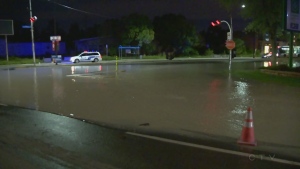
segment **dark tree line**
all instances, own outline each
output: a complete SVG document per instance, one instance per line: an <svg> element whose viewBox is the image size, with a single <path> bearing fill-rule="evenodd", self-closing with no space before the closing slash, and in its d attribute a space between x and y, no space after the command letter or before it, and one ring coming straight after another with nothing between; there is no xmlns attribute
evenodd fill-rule
<svg viewBox="0 0 300 169"><path fill-rule="evenodd" d="M96 24L83 30L78 23L72 23L69 27L64 29L52 20L48 21L48 23L44 28L40 28L35 27L35 41L45 42L50 41L49 37L55 34L62 36L62 41L66 42L67 50L70 51L75 50L74 41L85 38L102 37L110 37L115 39L116 44L112 45L116 50L119 45L130 46L141 46L141 53L146 55L155 54L166 54L167 59L171 59L182 54L183 56L204 54L207 49L213 50L215 54L224 53L226 50L224 43L225 42L228 30L225 30L220 27L211 27L209 24L207 30L197 31L195 25L194 25L182 15L168 14L159 17L155 17L152 21L147 16L135 13L119 19L113 19L107 20L100 24ZM31 41L30 29L21 29L21 23L15 23L15 35L10 38L10 42L27 42Z"/></svg>

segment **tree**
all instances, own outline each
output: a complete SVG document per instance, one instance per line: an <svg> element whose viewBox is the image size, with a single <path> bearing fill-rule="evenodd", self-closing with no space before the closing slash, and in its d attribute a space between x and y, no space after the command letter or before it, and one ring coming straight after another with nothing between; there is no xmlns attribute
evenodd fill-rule
<svg viewBox="0 0 300 169"><path fill-rule="evenodd" d="M122 22L125 28L124 31L122 38L123 43L136 46L143 46L143 44L147 44L151 43L154 38L154 32L152 27L152 23L150 19L145 15L136 14L132 14L128 16L123 18L122 21L124 22Z"/></svg>
<svg viewBox="0 0 300 169"><path fill-rule="evenodd" d="M86 28L84 32L84 36L87 38L100 37L101 35L101 26L103 26L99 24L95 24L91 27Z"/></svg>
<svg viewBox="0 0 300 169"><path fill-rule="evenodd" d="M66 45L68 50L74 50L75 48L75 46L74 41L84 37L83 34L83 30L81 30L78 23L72 23L70 26L67 37L66 38Z"/></svg>
<svg viewBox="0 0 300 169"><path fill-rule="evenodd" d="M230 10L234 9L232 7L236 4L241 4L243 1L246 7L242 10L242 15L245 19L249 19L251 20L249 24L247 25L246 30L249 31L254 31L263 34L268 33L270 37L270 41L272 46L272 65L276 64L276 59L277 47L276 49L277 44L276 43L277 37L279 37L282 32L283 18L283 10L284 12L283 5L283 1L265 0L246 0L242 1L238 0L219 0L226 8L226 9Z"/></svg>
<svg viewBox="0 0 300 169"><path fill-rule="evenodd" d="M111 37L115 39L116 43L120 44L122 40L122 34L124 30L124 26L121 22L121 20L117 19L108 19L110 20L106 20L102 25L101 30L101 36L104 37Z"/></svg>
<svg viewBox="0 0 300 169"><path fill-rule="evenodd" d="M238 55L247 53L246 52L246 47L244 41L241 39L237 38L235 39L236 49L236 54Z"/></svg>
<svg viewBox="0 0 300 169"><path fill-rule="evenodd" d="M64 41L65 41L67 37L66 38L67 34L66 32L59 24L55 23L55 20L48 20L48 23L45 28L41 29L39 36L35 36L37 42L38 41L42 41L47 42L49 41L50 43L50 36L54 36L58 35L61 36L63 42Z"/></svg>
<svg viewBox="0 0 300 169"><path fill-rule="evenodd" d="M208 47L211 51L212 49L215 54L221 54L225 52L226 50L225 43L228 30L223 30L221 26L210 26L207 30L206 36Z"/></svg>
<svg viewBox="0 0 300 169"><path fill-rule="evenodd" d="M166 54L166 58L169 59L173 59L175 55L175 54L179 54L184 52L185 51L190 51L192 50L186 48L194 47L193 48L199 45L199 39L195 26L190 23L184 16L180 15L171 14L167 14L160 17L155 17L153 22L155 34L155 39L159 44L159 45Z"/></svg>

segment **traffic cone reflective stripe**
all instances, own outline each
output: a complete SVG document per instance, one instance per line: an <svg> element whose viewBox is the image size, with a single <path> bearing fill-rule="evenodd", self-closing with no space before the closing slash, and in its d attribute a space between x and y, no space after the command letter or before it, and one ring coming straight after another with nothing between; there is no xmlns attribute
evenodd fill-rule
<svg viewBox="0 0 300 169"><path fill-rule="evenodd" d="M252 113L252 109L249 107L247 110L246 116L245 118L245 122L243 127L241 136L239 140L238 139L238 144L250 145L255 146L257 143L255 139L254 132L253 117Z"/></svg>
<svg viewBox="0 0 300 169"><path fill-rule="evenodd" d="M253 122L245 122L244 127L251 128L253 127Z"/></svg>

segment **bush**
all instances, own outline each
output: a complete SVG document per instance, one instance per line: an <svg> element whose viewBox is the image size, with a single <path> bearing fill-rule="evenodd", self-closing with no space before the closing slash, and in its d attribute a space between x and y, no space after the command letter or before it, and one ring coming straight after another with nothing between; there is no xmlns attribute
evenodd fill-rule
<svg viewBox="0 0 300 169"><path fill-rule="evenodd" d="M192 56L199 55L198 51L191 47L188 47L184 49L182 54L186 56Z"/></svg>
<svg viewBox="0 0 300 169"><path fill-rule="evenodd" d="M214 51L210 49L207 49L205 52L205 56L213 56L214 55Z"/></svg>

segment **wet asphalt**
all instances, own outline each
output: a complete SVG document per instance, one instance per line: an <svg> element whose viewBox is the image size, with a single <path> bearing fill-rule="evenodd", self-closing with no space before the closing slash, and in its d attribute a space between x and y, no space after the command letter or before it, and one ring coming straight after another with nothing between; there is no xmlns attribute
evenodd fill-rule
<svg viewBox="0 0 300 169"><path fill-rule="evenodd" d="M286 162L275 161L284 158L276 154L269 154L266 152L252 151L246 147L235 146L222 142L211 140L209 142L205 139L201 140L195 140L178 136L168 136L162 133L156 134L155 139L151 138L152 133L144 133L146 137L135 131L117 130L112 128L89 123L82 120L38 111L8 106L0 106L0 169L21 168L79 168L95 168L114 169L118 168L129 169L173 169L215 168L232 169L261 168L280 169L299 168L300 163L294 164L286 164ZM245 152L241 155L212 150L199 147L202 144L219 148L223 150L233 150L233 152ZM291 163L292 159L287 162Z"/></svg>

